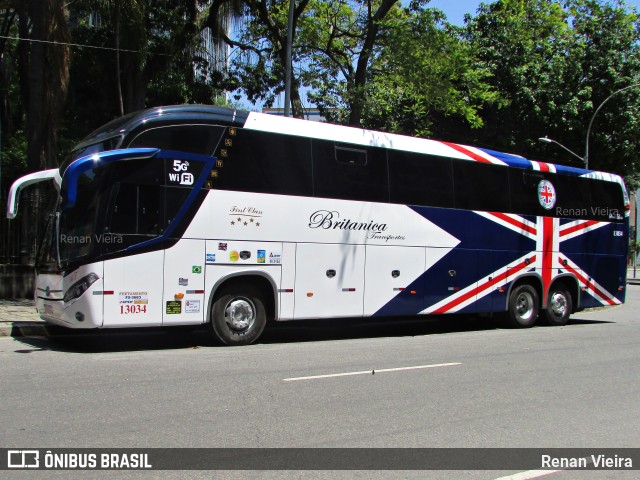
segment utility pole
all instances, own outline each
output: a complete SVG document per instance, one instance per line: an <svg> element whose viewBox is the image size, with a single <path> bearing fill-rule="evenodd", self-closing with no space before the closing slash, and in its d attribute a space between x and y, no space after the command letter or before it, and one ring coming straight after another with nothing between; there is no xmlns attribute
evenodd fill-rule
<svg viewBox="0 0 640 480"><path fill-rule="evenodd" d="M285 77L285 89L284 112L284 116L286 117L290 116L291 96L292 65L292 52L293 30L293 24L295 4L295 0L290 0L289 4L288 23L287 35L286 54Z"/></svg>

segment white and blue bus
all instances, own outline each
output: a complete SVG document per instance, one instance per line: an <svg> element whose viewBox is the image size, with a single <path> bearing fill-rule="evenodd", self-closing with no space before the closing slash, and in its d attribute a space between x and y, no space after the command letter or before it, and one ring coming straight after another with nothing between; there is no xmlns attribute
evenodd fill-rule
<svg viewBox="0 0 640 480"><path fill-rule="evenodd" d="M16 217L19 191L33 182L52 181L60 193L56 213L50 219L38 255L35 297L39 313L46 322L72 328L105 328L211 324L214 336L227 345L251 344L260 336L267 322L303 319L423 315L455 313L501 313L513 327L531 327L539 316L552 325L565 325L570 314L586 307L621 304L625 298L629 200L620 176L529 160L519 156L451 143L222 108L190 105L154 108L119 118L88 135L60 168L36 173L17 179L10 192L7 217Z"/></svg>

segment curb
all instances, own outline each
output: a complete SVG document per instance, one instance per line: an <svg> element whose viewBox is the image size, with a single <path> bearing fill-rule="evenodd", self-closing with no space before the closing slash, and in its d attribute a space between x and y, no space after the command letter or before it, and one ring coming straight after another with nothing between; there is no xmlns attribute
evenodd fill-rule
<svg viewBox="0 0 640 480"><path fill-rule="evenodd" d="M46 326L43 322L17 321L15 322L3 322L0 325L0 337L38 337L47 336L48 334Z"/></svg>

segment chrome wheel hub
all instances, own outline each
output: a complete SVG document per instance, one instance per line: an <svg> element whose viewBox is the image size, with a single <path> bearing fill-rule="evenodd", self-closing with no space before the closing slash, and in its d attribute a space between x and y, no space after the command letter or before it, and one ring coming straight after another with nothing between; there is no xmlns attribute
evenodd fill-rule
<svg viewBox="0 0 640 480"><path fill-rule="evenodd" d="M556 315L560 317L565 315L567 308L567 300L562 293L556 292L551 296L550 303L551 309L554 315Z"/></svg>
<svg viewBox="0 0 640 480"><path fill-rule="evenodd" d="M254 305L250 300L243 298L236 298L229 302L225 310L225 320L231 329L238 331L244 331L249 329L255 321L256 317L256 310Z"/></svg>
<svg viewBox="0 0 640 480"><path fill-rule="evenodd" d="M533 298L530 293L523 292L518 295L516 302L515 309L517 314L520 319L526 320L530 319L533 314L534 309Z"/></svg>

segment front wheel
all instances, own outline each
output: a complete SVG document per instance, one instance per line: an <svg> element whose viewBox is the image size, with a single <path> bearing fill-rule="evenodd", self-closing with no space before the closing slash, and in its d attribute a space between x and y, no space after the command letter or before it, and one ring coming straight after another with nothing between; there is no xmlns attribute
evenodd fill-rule
<svg viewBox="0 0 640 480"><path fill-rule="evenodd" d="M548 303L546 309L543 310L543 317L547 324L553 326L562 326L567 324L570 315L572 311L572 298L569 292L561 286L552 288L549 294Z"/></svg>
<svg viewBox="0 0 640 480"><path fill-rule="evenodd" d="M263 300L260 295L251 288L246 287L237 293L222 293L215 301L213 305L211 322L214 334L221 342L227 345L248 345L256 341L263 331L266 324L266 314Z"/></svg>
<svg viewBox="0 0 640 480"><path fill-rule="evenodd" d="M512 291L510 295L507 315L508 325L517 328L528 328L534 325L538 316L539 310L539 297L535 288L527 284L517 285Z"/></svg>

